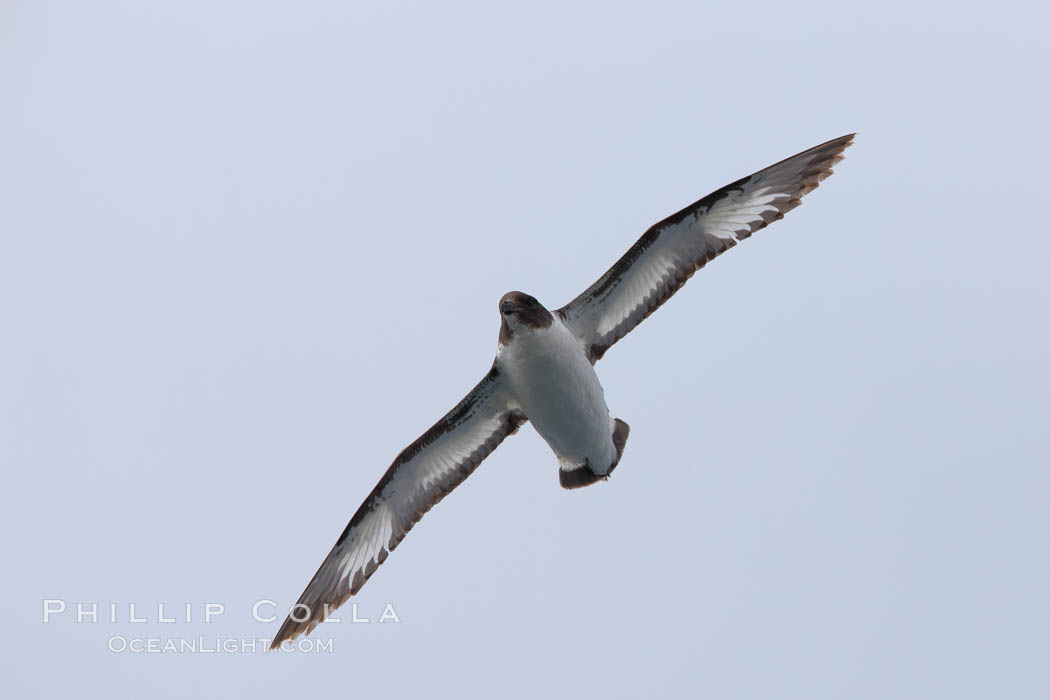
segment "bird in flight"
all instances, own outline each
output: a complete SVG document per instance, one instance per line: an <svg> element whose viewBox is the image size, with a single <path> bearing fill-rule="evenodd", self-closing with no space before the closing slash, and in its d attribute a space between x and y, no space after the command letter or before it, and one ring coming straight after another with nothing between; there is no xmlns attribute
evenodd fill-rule
<svg viewBox="0 0 1050 700"><path fill-rule="evenodd" d="M513 291L503 295L498 304L501 321L496 359L482 380L447 414L399 454L349 522L274 638L271 648L310 631L360 588L423 515L472 473L499 444L529 420L558 457L560 486L571 490L607 480L620 461L630 431L627 423L610 415L594 365L617 342L668 299L703 265L799 205L801 199L830 174L855 135L851 134L821 144L725 186L650 227L601 278L566 305L552 312L529 294Z"/></svg>

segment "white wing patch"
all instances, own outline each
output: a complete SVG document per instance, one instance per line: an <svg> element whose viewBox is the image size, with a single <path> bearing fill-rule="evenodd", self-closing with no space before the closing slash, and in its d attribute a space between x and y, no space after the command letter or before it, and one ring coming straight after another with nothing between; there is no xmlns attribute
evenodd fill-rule
<svg viewBox="0 0 1050 700"><path fill-rule="evenodd" d="M779 213L778 204L790 199L791 195L786 192L770 192L771 187L765 187L746 197L743 191L733 193L716 203L706 213L693 215L692 225L706 232L721 238L733 237L742 240L745 236L741 235L745 230L750 234L753 225L763 221L763 214L768 212Z"/></svg>

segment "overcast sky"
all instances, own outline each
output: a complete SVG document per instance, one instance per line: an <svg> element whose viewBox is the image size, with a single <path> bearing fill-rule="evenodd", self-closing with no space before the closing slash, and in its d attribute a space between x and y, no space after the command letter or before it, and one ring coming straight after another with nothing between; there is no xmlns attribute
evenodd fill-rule
<svg viewBox="0 0 1050 700"><path fill-rule="evenodd" d="M8 2L0 4L0 511L6 627L0 648L7 697L185 697L199 693L270 697L1032 698L1050 686L1050 497L1047 185L1046 16L1012 3L898 3L658 4L318 2ZM133 653L118 641L271 638L280 622L255 622L251 606L282 617L393 456L456 402L488 369L496 348L499 296L519 288L556 308L594 281L653 222L732 180L835 136L860 132L835 174L785 218L711 264L597 366L611 410L633 428L621 464L609 482L569 493L558 486L556 457L529 426L507 442L467 481L423 519L355 600L368 623L326 623L310 637L332 648L290 653ZM75 623L75 603L99 604L99 622ZM68 609L43 623L44 600L64 600ZM389 603L401 622L377 622ZM181 621L159 622L160 602ZM205 624L206 603L226 609ZM130 602L147 623L128 622Z"/></svg>

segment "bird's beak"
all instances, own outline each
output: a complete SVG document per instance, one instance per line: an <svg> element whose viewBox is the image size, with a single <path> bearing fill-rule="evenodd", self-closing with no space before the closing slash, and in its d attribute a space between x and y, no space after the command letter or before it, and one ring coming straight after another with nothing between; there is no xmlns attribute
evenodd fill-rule
<svg viewBox="0 0 1050 700"><path fill-rule="evenodd" d="M500 309L503 314L512 314L516 312L518 308L514 303L508 300L501 303Z"/></svg>

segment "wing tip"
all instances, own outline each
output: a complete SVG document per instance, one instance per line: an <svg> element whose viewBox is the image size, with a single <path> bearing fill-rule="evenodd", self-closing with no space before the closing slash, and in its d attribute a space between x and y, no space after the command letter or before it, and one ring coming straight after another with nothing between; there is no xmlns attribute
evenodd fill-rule
<svg viewBox="0 0 1050 700"><path fill-rule="evenodd" d="M328 603L322 603L318 600L310 602L306 599L309 589L303 594L289 613L269 647L271 651L280 648L285 641L292 641L301 635L308 636L316 627L327 619L331 614L351 597L352 593L348 588L345 594ZM306 615L301 615L302 619L296 619L297 611L306 610Z"/></svg>
<svg viewBox="0 0 1050 700"><path fill-rule="evenodd" d="M308 636L313 630L324 618L323 613L318 620L313 613L309 619L301 621L294 620L290 614L283 623L277 634L272 641L269 649L270 651L277 650L286 641L293 641L300 636Z"/></svg>
<svg viewBox="0 0 1050 700"><path fill-rule="evenodd" d="M831 140L791 158L784 162L791 161L808 156L808 166L804 171L795 191L789 200L790 208L798 206L802 197L816 189L822 181L834 173L833 167L845 158L844 151L852 145L856 133L852 133Z"/></svg>
<svg viewBox="0 0 1050 700"><path fill-rule="evenodd" d="M857 132L853 132L830 140L816 147L814 150L830 147L836 147L840 152L852 145L857 134Z"/></svg>
<svg viewBox="0 0 1050 700"><path fill-rule="evenodd" d="M803 197L818 188L821 182L834 173L833 167L844 159L843 151L854 143L855 132L825 142L788 158L753 174L751 178L792 163L805 163L796 177L793 190L772 209L761 214L761 219L751 223L733 233L732 237L739 241L746 239L770 224L783 218L785 214L801 205Z"/></svg>
<svg viewBox="0 0 1050 700"><path fill-rule="evenodd" d="M844 151L852 145L858 133L854 132L827 141L787 160L793 160L801 156L811 156L813 165L819 164L822 170L820 180L833 173L832 167L844 159Z"/></svg>

